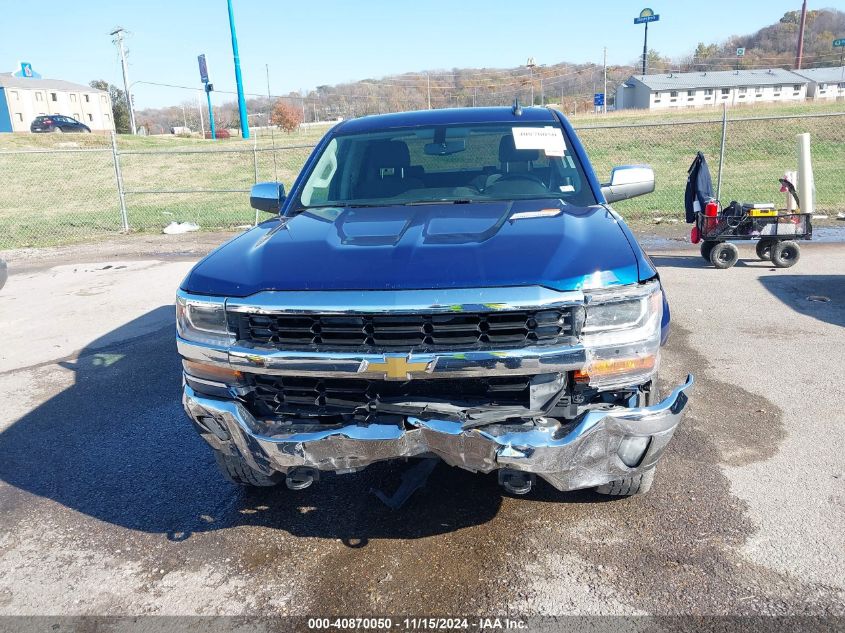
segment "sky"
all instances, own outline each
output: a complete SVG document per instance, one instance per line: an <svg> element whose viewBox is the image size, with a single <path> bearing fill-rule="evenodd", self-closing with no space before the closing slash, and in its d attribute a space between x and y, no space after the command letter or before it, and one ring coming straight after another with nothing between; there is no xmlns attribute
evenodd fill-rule
<svg viewBox="0 0 845 633"><path fill-rule="evenodd" d="M644 28L632 21L646 5L661 17L649 27L649 47L672 57L692 52L698 42L721 41L735 34L747 34L778 20L788 10L800 10L801 0L709 0L705 3L682 0L575 2L568 0L501 0L345 1L233 0L245 92L267 94L265 65L269 65L271 94L278 95L322 85L405 72L463 67L515 67L533 57L537 64L600 62L606 46L609 65L631 63L641 55ZM100 78L122 86L119 60L109 32L119 25L126 29L130 80L137 108L167 106L196 98L192 91L150 85L146 82L200 87L196 55L206 53L211 80L218 91L234 90L235 82L226 0L89 0L85 2L0 0L3 15L0 36L0 72L17 71L20 61L28 61L45 77L85 83ZM823 3L809 2L809 8L833 7L845 11L845 0L827 0Z"/></svg>

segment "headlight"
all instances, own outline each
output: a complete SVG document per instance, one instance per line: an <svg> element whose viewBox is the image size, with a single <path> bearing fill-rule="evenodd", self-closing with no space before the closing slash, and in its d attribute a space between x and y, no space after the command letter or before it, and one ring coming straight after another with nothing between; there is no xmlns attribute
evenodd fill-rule
<svg viewBox="0 0 845 633"><path fill-rule="evenodd" d="M219 300L196 298L188 298L178 294L176 301L177 331L179 336L186 340L213 345L228 345L234 342L234 337L229 333L224 303Z"/></svg>
<svg viewBox="0 0 845 633"><path fill-rule="evenodd" d="M583 341L588 353L588 365L576 375L576 381L583 382L600 389L608 389L645 383L656 373L659 363L659 354L662 314L662 295L659 283L655 281L635 286L597 291L588 294L585 324L583 330Z"/></svg>

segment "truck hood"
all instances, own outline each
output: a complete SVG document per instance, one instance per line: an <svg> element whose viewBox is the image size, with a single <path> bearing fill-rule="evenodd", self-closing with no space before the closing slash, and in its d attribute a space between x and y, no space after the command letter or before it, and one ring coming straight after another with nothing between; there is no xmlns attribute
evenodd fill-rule
<svg viewBox="0 0 845 633"><path fill-rule="evenodd" d="M638 282L642 252L626 234L627 230L615 214L600 206L577 208L553 200L533 201L354 208L335 207L310 210L290 218L277 218L263 223L220 247L195 266L181 285L183 290L196 294L243 297L265 290L375 290L459 288L540 285L564 291ZM558 215L514 219L514 215L535 212L541 209L559 209Z"/></svg>

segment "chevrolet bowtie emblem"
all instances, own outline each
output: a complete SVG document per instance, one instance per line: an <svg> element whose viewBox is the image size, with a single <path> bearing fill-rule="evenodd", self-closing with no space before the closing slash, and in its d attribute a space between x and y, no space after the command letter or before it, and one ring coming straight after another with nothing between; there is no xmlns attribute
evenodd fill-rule
<svg viewBox="0 0 845 633"><path fill-rule="evenodd" d="M384 362L369 362L364 372L371 373L378 373L382 374L389 380L407 380L412 378L412 374L426 371L430 363L428 362L411 362L407 357L395 356L385 356Z"/></svg>

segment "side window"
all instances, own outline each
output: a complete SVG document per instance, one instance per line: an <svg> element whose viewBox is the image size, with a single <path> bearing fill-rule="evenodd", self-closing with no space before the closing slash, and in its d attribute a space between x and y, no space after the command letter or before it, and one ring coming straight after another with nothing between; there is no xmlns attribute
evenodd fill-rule
<svg viewBox="0 0 845 633"><path fill-rule="evenodd" d="M330 185L338 169L338 160L337 156L338 148L338 143L336 137L327 146L302 192L301 199L302 204L308 206L321 203L328 200L329 190Z"/></svg>

